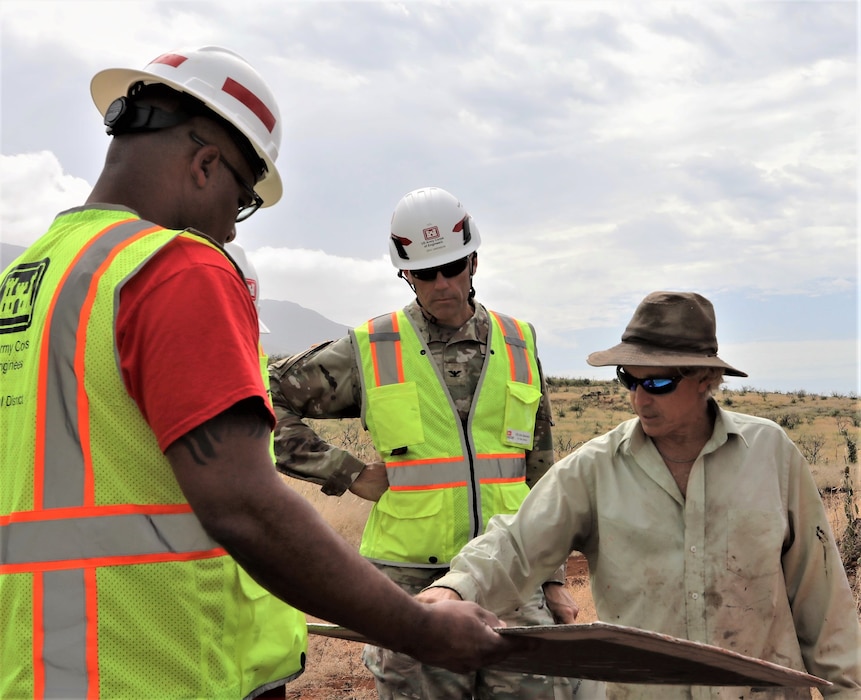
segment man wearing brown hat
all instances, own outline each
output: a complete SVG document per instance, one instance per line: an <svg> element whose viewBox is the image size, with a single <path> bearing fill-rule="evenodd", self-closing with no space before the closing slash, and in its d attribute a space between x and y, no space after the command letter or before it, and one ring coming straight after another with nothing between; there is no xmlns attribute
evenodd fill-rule
<svg viewBox="0 0 861 700"><path fill-rule="evenodd" d="M483 536L468 543L451 563L451 572L418 596L427 602L460 597L475 601L501 615L506 612L574 550L584 553L589 563L592 591L599 619L717 646L816 675L834 684L821 692L828 698L861 699L861 629L845 573L822 503L805 459L777 423L721 409L711 396L724 375L748 376L718 358L714 310L710 301L695 293L655 292L643 299L617 346L588 356L592 366L615 366L618 379L628 390L636 416L559 461L532 490L516 515L494 517ZM607 698L810 698L808 689L607 684Z"/></svg>

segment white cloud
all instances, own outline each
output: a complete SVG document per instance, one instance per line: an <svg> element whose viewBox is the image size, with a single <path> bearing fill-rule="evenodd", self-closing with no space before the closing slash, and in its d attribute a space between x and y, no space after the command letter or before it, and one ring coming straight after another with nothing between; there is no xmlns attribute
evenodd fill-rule
<svg viewBox="0 0 861 700"><path fill-rule="evenodd" d="M1 4L3 154L56 153L38 168L24 160L3 160L2 236L39 234L55 211L81 202L89 186L74 191L74 177L95 180L107 142L86 90L90 76L103 67L142 64L163 51L190 45L223 44L246 56L271 83L283 110L284 140L278 165L285 184L284 199L240 226L239 239L258 267L264 297L294 301L347 325L405 303L410 291L395 276L386 256L388 221L399 196L416 187L434 184L455 192L475 218L484 239L476 285L480 301L535 322L544 341L569 349L584 329L623 325L636 303L653 289L693 289L708 295L729 290L768 300L755 309L779 318L802 297L858 290L858 35L856 3L842 2L408 2L123 2L123 13L106 13L104 2L7 0ZM783 324L783 339L815 342L806 329ZM843 338L848 330L822 327L816 333Z"/></svg>
<svg viewBox="0 0 861 700"><path fill-rule="evenodd" d="M64 172L54 153L41 152L10 156L0 154L0 240L6 243L24 246L29 245L45 232L58 212L82 204L89 194L92 186L82 179L70 176Z"/></svg>
<svg viewBox="0 0 861 700"><path fill-rule="evenodd" d="M247 253L260 277L260 298L288 300L319 312L331 320L349 326L356 326L369 318L402 306L411 299L411 293L404 281L397 279L397 273L387 256L371 261L339 257L320 250L292 249L264 247Z"/></svg>

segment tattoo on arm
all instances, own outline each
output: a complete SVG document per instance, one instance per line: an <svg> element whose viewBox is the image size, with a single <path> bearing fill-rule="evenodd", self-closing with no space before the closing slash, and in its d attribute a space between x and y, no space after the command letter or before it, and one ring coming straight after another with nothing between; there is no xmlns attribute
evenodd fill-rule
<svg viewBox="0 0 861 700"><path fill-rule="evenodd" d="M216 458L219 445L228 441L231 434L240 434L246 437L259 438L270 433L268 421L264 418L257 400L249 399L238 403L212 419L183 435L175 442L187 450L197 464L205 465Z"/></svg>

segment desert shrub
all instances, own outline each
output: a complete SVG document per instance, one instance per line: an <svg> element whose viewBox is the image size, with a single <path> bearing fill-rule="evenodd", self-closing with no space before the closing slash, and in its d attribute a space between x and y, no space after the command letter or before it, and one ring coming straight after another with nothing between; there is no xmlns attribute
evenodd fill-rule
<svg viewBox="0 0 861 700"><path fill-rule="evenodd" d="M795 440L797 445L807 461L811 465L816 465L820 459L822 451L826 444L825 436L816 434L818 435L807 435L801 436Z"/></svg>
<svg viewBox="0 0 861 700"><path fill-rule="evenodd" d="M549 389L567 387L578 387L591 386L593 380L586 378L573 378L549 376L544 378Z"/></svg>
<svg viewBox="0 0 861 700"><path fill-rule="evenodd" d="M800 422L800 417L795 413L787 413L779 414L772 419L782 427L788 430L797 427Z"/></svg>
<svg viewBox="0 0 861 700"><path fill-rule="evenodd" d="M845 442L847 459L849 464L857 464L857 437L850 434L849 426L850 418L839 414L835 416L838 430L838 432L843 438Z"/></svg>
<svg viewBox="0 0 861 700"><path fill-rule="evenodd" d="M557 460L571 453L578 447L583 444L583 441L577 441L572 436L559 434L557 433L554 438L554 448L555 456Z"/></svg>

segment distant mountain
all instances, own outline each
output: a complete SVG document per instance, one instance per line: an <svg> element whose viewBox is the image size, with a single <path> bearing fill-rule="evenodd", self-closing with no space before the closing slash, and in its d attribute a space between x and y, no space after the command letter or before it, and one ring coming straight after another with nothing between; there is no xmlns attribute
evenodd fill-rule
<svg viewBox="0 0 861 700"><path fill-rule="evenodd" d="M289 301L281 301L260 299L260 317L271 332L261 335L263 347L269 356L294 354L301 351L314 344L343 336L348 332L349 327L333 322L316 312ZM24 251L24 247L0 242L0 272Z"/></svg>
<svg viewBox="0 0 861 700"><path fill-rule="evenodd" d="M260 336L265 351L270 356L291 354L299 352L316 343L339 338L347 334L349 327L333 322L320 314L292 302L260 299L260 318L271 332Z"/></svg>
<svg viewBox="0 0 861 700"><path fill-rule="evenodd" d="M0 242L0 273L15 259L25 251L25 247L6 243Z"/></svg>

